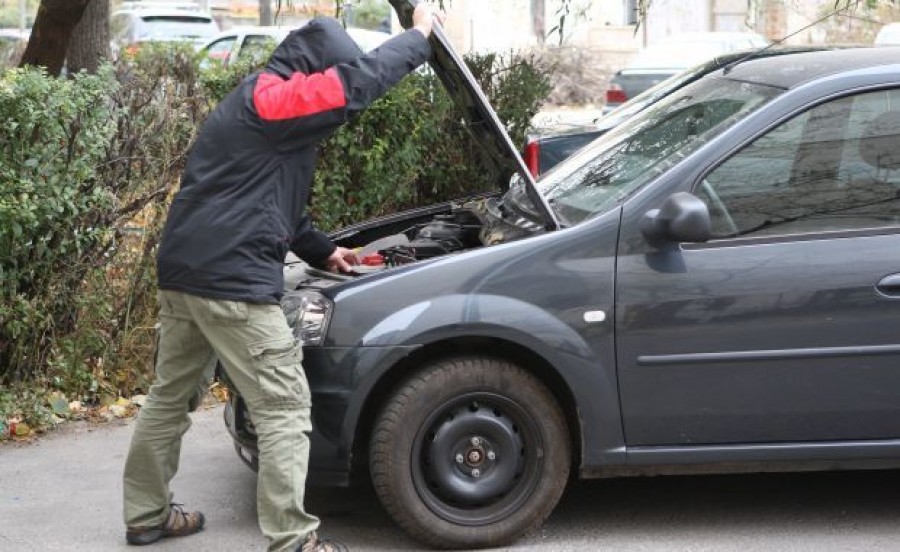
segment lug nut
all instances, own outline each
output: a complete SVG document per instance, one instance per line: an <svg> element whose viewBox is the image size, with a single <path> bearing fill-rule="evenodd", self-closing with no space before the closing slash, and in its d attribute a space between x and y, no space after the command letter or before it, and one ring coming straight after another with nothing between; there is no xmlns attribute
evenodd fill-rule
<svg viewBox="0 0 900 552"><path fill-rule="evenodd" d="M471 471L471 475L474 477L480 477L481 473L479 469L474 469Z"/></svg>
<svg viewBox="0 0 900 552"><path fill-rule="evenodd" d="M487 456L488 459L492 461L496 459L496 454L492 451L488 451Z"/></svg>
<svg viewBox="0 0 900 552"><path fill-rule="evenodd" d="M464 462L464 456L460 453L458 453L455 457L455 461L460 464Z"/></svg>
<svg viewBox="0 0 900 552"><path fill-rule="evenodd" d="M472 437L471 442L472 445L476 447L477 447L481 445L481 439L478 437Z"/></svg>

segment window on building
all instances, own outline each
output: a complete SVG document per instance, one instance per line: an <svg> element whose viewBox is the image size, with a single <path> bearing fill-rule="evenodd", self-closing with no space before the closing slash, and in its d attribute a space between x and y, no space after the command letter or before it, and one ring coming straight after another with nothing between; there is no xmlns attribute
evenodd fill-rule
<svg viewBox="0 0 900 552"><path fill-rule="evenodd" d="M638 22L638 0L624 0L624 25L636 25Z"/></svg>

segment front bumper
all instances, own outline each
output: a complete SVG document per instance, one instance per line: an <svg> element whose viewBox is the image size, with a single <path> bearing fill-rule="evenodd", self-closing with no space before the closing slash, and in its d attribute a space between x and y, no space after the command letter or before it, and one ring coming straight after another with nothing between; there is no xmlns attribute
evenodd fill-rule
<svg viewBox="0 0 900 552"><path fill-rule="evenodd" d="M243 401L237 393L232 390L224 409L224 419L226 427L233 440L236 452L240 459L252 469L258 472L258 450L256 446L256 435L249 430L247 423L249 419Z"/></svg>
<svg viewBox="0 0 900 552"><path fill-rule="evenodd" d="M305 347L303 364L312 394L312 416L313 430L310 434L309 483L316 486L346 486L351 483L352 449L360 414L372 389L386 371L418 347L414 346L392 347ZM258 453L255 430L243 400L233 388L224 411L225 424L233 440L237 454L251 469L258 470Z"/></svg>
<svg viewBox="0 0 900 552"><path fill-rule="evenodd" d="M232 392L224 408L224 418L226 427L233 440L236 454L246 465L257 472L259 468L257 437L244 402L241 396L237 392ZM330 445L318 431L314 430L310 435L311 446L309 472L307 480L309 485L331 487L337 486L342 487L350 485L350 472L349 468L340 469L341 466L349 466L349 458L345 462L336 461L333 453L326 454L327 449L333 451L335 447Z"/></svg>

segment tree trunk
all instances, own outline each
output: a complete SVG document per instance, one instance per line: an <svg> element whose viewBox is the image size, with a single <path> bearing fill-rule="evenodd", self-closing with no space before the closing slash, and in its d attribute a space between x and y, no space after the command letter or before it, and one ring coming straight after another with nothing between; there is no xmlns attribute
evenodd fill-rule
<svg viewBox="0 0 900 552"><path fill-rule="evenodd" d="M58 75L63 67L69 43L74 29L80 20L85 9L90 0L41 0L28 44L21 60L20 65L44 66L50 75Z"/></svg>
<svg viewBox="0 0 900 552"><path fill-rule="evenodd" d="M533 32L538 41L539 44L544 44L546 40L545 15L546 15L545 2L544 0L531 0L531 6L532 26Z"/></svg>
<svg viewBox="0 0 900 552"><path fill-rule="evenodd" d="M273 17L272 4L271 0L259 0L259 24L263 26L269 26L273 25Z"/></svg>
<svg viewBox="0 0 900 552"><path fill-rule="evenodd" d="M101 61L111 58L109 30L109 0L90 0L79 23L75 28L69 46L66 61L69 74L76 73L82 69L90 73L96 73Z"/></svg>

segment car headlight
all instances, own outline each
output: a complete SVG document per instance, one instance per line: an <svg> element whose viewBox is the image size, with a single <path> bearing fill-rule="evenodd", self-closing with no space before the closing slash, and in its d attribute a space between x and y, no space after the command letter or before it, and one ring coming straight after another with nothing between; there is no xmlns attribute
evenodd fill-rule
<svg viewBox="0 0 900 552"><path fill-rule="evenodd" d="M311 346L322 345L325 337L333 306L330 300L317 292L306 290L294 290L284 294L281 304L289 326L302 345Z"/></svg>

